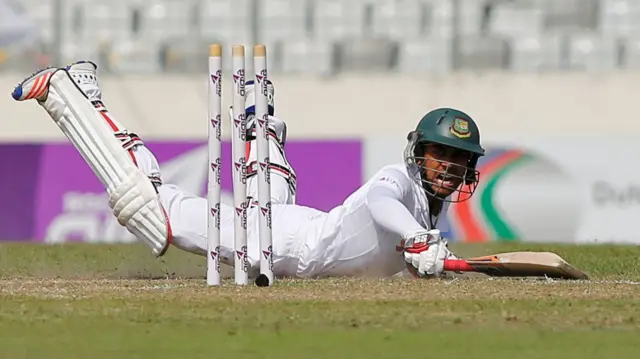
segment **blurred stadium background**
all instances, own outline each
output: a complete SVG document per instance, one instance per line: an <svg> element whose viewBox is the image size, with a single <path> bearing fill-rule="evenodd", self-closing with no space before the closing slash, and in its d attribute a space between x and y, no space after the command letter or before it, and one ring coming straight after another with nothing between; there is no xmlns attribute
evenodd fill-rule
<svg viewBox="0 0 640 359"><path fill-rule="evenodd" d="M28 73L47 65L61 66L76 60L91 60L99 64L101 84L110 110L150 145L162 162L165 180L203 194L206 177L206 83L208 44L225 43L225 67L230 65L230 45L263 43L268 46L270 78L276 83L276 115L289 123L290 159L298 171L299 203L327 210L337 204L380 166L401 160L407 132L432 108L446 106L462 108L478 120L488 154L481 162L482 184L472 202L454 207L448 218L453 238L466 241L507 240L602 242L610 241L639 243L634 224L640 216L640 174L629 155L640 151L636 138L640 123L635 118L640 68L640 0L0 0L0 87L5 94ZM6 94L0 97L0 198L14 198L0 203L0 238L58 242L79 238L87 241L130 240L110 215L100 185L57 128L35 104L18 104Z"/></svg>
<svg viewBox="0 0 640 359"><path fill-rule="evenodd" d="M116 73L139 72L205 72L207 44L212 42L233 43L266 43L272 50L271 68L273 73L307 73L334 75L350 71L445 72L458 70L561 71L607 70L640 67L640 1L630 0L232 0L109 0L0 0L0 46L3 50L0 69L31 69L35 66L51 63L61 64L78 58L97 58L105 70Z"/></svg>

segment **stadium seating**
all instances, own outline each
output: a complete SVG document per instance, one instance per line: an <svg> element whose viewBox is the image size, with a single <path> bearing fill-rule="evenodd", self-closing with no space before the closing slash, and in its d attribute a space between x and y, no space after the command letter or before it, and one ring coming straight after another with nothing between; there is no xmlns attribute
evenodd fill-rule
<svg viewBox="0 0 640 359"><path fill-rule="evenodd" d="M202 71L207 62L193 58L204 54L198 48L214 41L226 44L264 42L272 48L270 64L276 71L324 75L344 71L395 71L404 73L443 72L459 69L475 71L506 70L522 72L571 70L580 71L599 71L640 67L640 0L243 0L152 0L142 1L120 0L63 0L64 8L60 21L53 18L52 2L48 0L21 1L27 15L40 24L43 44L53 43L51 27L60 24L62 37L71 40L61 49L64 60L80 57L99 57L108 62L111 71Z"/></svg>

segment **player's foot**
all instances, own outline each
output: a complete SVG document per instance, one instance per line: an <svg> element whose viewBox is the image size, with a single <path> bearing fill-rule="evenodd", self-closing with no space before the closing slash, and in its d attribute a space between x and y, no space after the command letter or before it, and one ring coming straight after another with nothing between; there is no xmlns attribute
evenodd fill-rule
<svg viewBox="0 0 640 359"><path fill-rule="evenodd" d="M287 127L285 122L274 117L275 107L274 97L275 91L273 83L269 80L267 80L267 99L268 113L270 117L269 122L269 128L270 136L274 137L279 142L282 148L286 142ZM250 80L245 82L245 113L247 121L246 125L247 131L247 141L253 141L256 136L255 100L255 84L253 80ZM230 106L229 113L231 119L233 116L233 108Z"/></svg>
<svg viewBox="0 0 640 359"><path fill-rule="evenodd" d="M102 97L101 91L99 87L97 75L97 65L90 61L78 61L66 67L66 69L74 82L87 97L91 101L101 101Z"/></svg>
<svg viewBox="0 0 640 359"><path fill-rule="evenodd" d="M267 100L269 119L269 129L270 135L274 135L282 147L284 147L286 140L287 127L285 122L274 117L275 109L274 95L275 91L273 83L269 80L267 80ZM246 100L245 101L245 111L247 118L247 140L252 141L256 136L255 100L255 85L253 80L248 80L245 85Z"/></svg>
<svg viewBox="0 0 640 359"><path fill-rule="evenodd" d="M32 99L42 102L46 100L49 93L49 84L51 77L59 68L49 67L47 68L41 69L30 75L14 88L11 95L17 101L24 101Z"/></svg>

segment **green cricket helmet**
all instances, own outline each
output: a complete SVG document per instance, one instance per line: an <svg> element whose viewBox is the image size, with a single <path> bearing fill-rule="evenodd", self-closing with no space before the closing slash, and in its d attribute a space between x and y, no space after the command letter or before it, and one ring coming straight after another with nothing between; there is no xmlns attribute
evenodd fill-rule
<svg viewBox="0 0 640 359"><path fill-rule="evenodd" d="M436 196L439 187L443 188L444 179L455 179L462 182L447 198L440 198L444 201L453 203L465 201L473 195L479 181L479 173L476 169L479 157L483 156L485 152L480 143L480 135L479 130L474 120L462 111L450 108L440 108L427 113L420 121L416 129L408 134L408 142L404 155L405 165L412 176L425 190L428 196ZM425 155L426 149L428 144L439 144L468 152L469 156L465 166L431 157L428 159L440 162L444 170L429 170L438 172L438 181L428 179L424 163L427 159Z"/></svg>

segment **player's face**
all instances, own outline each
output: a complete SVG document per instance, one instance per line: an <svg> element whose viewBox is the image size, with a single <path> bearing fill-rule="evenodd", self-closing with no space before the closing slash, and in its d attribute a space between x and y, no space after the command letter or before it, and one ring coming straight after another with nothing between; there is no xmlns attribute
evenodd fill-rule
<svg viewBox="0 0 640 359"><path fill-rule="evenodd" d="M470 152L439 144L427 144L425 147L425 159L423 163L426 176L426 180L432 188L434 194L439 197L444 198L452 194L462 183L466 174L468 162L470 158Z"/></svg>

